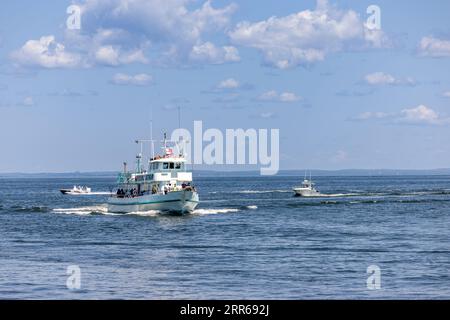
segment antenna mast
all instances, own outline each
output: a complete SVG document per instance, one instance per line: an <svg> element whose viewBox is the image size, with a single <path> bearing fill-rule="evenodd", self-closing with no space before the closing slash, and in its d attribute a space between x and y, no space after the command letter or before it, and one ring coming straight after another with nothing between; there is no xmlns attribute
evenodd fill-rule
<svg viewBox="0 0 450 320"><path fill-rule="evenodd" d="M151 150L151 157L153 160L154 156L154 148L153 131L153 120L151 120L150 123L150 134Z"/></svg>

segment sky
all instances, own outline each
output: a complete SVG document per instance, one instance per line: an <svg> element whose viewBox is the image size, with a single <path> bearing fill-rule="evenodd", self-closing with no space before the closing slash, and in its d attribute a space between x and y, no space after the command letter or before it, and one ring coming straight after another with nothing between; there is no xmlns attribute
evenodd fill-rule
<svg viewBox="0 0 450 320"><path fill-rule="evenodd" d="M195 120L202 120L204 128L280 129L280 169L426 169L450 167L450 36L450 1L324 0L280 0L213 1L197 0L143 0L27 1L2 1L0 8L0 172L51 172L120 170L123 160L131 162L139 148L133 141L137 138L150 138L149 122L153 119L153 135L158 138L178 127L177 107L181 108L181 125L191 130ZM80 28L67 27L68 7L74 4L80 8ZM380 7L380 29L369 27L367 9L371 4Z"/></svg>

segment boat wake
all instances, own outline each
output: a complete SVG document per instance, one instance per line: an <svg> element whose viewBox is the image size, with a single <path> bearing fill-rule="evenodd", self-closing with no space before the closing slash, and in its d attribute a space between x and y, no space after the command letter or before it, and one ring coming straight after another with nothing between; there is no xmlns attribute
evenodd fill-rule
<svg viewBox="0 0 450 320"><path fill-rule="evenodd" d="M99 205L95 206L89 206L74 208L56 208L52 210L53 212L58 213L65 214L86 215L105 214L109 214L105 205Z"/></svg>
<svg viewBox="0 0 450 320"><path fill-rule="evenodd" d="M293 191L289 190L241 190L239 191L233 191L230 193L245 194L256 194L273 193L289 193Z"/></svg>
<svg viewBox="0 0 450 320"><path fill-rule="evenodd" d="M95 206L89 206L74 208L56 208L51 211L62 214L69 214L86 216L87 215L102 215L123 216L132 215L139 216L143 216L154 217L158 216L162 213L157 210L141 211L137 212L117 213L108 212L106 205L99 205ZM259 208L255 205L250 205L248 206L244 206L240 208L203 208L197 209L192 212L192 215L197 215L201 216L219 214L234 213L245 210L255 210Z"/></svg>
<svg viewBox="0 0 450 320"><path fill-rule="evenodd" d="M320 193L315 195L306 197L307 198L328 198L345 197L350 197L361 196L361 194L355 193L344 193L328 194L324 194Z"/></svg>
<svg viewBox="0 0 450 320"><path fill-rule="evenodd" d="M96 192L82 193L72 192L68 192L64 195L79 196L86 196L103 195L110 195L114 193L108 192Z"/></svg>
<svg viewBox="0 0 450 320"><path fill-rule="evenodd" d="M240 210L236 208L218 208L216 209L212 208L210 209L198 209L194 210L193 214L196 215L208 215L219 214L232 213L239 212Z"/></svg>

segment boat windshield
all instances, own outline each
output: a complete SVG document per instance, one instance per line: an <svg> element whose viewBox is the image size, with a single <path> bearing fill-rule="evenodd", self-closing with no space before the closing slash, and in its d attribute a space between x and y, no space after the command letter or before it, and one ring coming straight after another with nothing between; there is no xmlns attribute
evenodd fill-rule
<svg viewBox="0 0 450 320"><path fill-rule="evenodd" d="M154 171L163 170L176 170L183 171L185 170L185 166L183 162L152 162L150 166L150 170Z"/></svg>

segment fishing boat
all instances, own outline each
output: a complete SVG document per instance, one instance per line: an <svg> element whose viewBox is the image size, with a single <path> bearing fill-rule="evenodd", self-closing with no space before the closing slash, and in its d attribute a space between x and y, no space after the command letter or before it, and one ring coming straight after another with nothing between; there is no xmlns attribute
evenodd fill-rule
<svg viewBox="0 0 450 320"><path fill-rule="evenodd" d="M297 187L294 187L293 190L294 191L296 196L309 197L316 197L321 195L319 191L315 188L315 184L312 180L311 177L311 173L310 175L310 179L307 179L305 173L305 177L303 181L301 186Z"/></svg>
<svg viewBox="0 0 450 320"><path fill-rule="evenodd" d="M91 188L90 188L86 186L75 186L71 189L60 189L60 192L63 194L87 194L91 193Z"/></svg>
<svg viewBox="0 0 450 320"><path fill-rule="evenodd" d="M165 133L161 155L152 156L148 162L148 168L144 170L142 164L142 142L147 141L151 141L153 146L153 140L136 140L141 143L141 152L136 157L136 168L134 172L127 171L127 164L124 163L123 172L119 173L117 180L117 187L112 196L108 198L107 203L108 212L119 213L140 212L144 211L157 210L162 214L169 213L173 213L184 214L192 212L197 206L199 202L199 196L195 187L193 184L192 173L187 170L187 161L183 152L178 143L167 140ZM171 143L175 143L175 146L167 145Z"/></svg>

